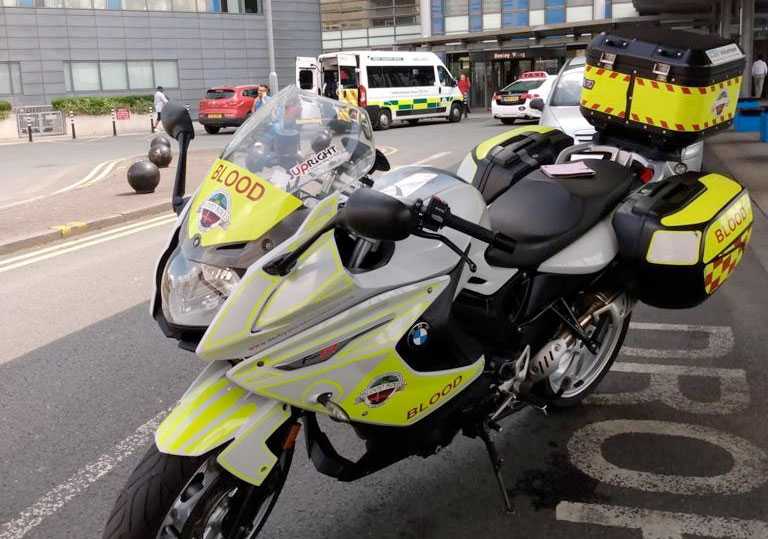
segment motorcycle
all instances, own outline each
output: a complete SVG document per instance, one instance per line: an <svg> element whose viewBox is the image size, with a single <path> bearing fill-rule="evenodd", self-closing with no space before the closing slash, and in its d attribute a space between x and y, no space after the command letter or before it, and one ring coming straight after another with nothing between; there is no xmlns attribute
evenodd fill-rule
<svg viewBox="0 0 768 539"><path fill-rule="evenodd" d="M676 308L701 303L718 288L705 279L713 264L740 257L751 231L751 207L747 193L734 181L714 174L704 183L695 175L643 185L643 156L616 149L597 148L599 159L569 160L567 152L548 174L537 169L488 200L473 183L437 168L409 166L391 170L386 158L375 148L371 123L365 110L288 87L250 117L235 135L193 197L185 196L185 158L194 130L187 110L170 102L163 111L164 129L179 142L180 154L172 202L179 218L157 266L151 313L165 334L209 363L158 428L154 443L120 492L104 532L104 538L254 538L262 531L287 479L298 435L302 427L308 456L318 471L341 481L354 481L412 456L431 457L460 434L483 441L506 509L511 507L493 437L505 418L527 406L543 409L574 407L596 389L620 351L637 300ZM365 443L366 453L355 462L339 454L317 419L320 415L348 425ZM521 139L513 135L484 152L503 152ZM562 175L563 166L579 166L583 176Z"/></svg>

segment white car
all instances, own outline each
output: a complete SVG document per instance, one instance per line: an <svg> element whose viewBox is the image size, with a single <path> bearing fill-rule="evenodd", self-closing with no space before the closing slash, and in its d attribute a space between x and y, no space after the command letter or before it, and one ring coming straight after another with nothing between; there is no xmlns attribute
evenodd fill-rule
<svg viewBox="0 0 768 539"><path fill-rule="evenodd" d="M494 93L492 99L491 108L493 117L498 119L505 124L512 124L518 119L537 119L541 117L541 112L530 107L530 103L533 99L540 98L546 101L556 76L539 71L523 73L519 79Z"/></svg>

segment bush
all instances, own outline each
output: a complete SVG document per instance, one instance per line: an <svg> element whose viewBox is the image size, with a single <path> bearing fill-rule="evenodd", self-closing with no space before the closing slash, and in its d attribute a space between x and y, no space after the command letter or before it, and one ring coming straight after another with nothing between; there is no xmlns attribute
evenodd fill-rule
<svg viewBox="0 0 768 539"><path fill-rule="evenodd" d="M12 108L11 103L10 103L6 101L0 100L0 120L3 120L7 118L10 114L10 112Z"/></svg>
<svg viewBox="0 0 768 539"><path fill-rule="evenodd" d="M110 114L112 108L128 108L135 113L147 113L149 109L153 104L153 95L138 95L136 96L92 96L70 97L53 99L51 103L54 109L62 111L65 115L72 111L76 114L87 115L101 115Z"/></svg>

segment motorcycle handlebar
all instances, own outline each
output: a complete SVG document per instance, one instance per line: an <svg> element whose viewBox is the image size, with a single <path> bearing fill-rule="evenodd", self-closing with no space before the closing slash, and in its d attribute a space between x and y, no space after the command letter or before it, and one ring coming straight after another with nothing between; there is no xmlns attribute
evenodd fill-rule
<svg viewBox="0 0 768 539"><path fill-rule="evenodd" d="M423 226L436 230L446 226L497 248L510 252L514 251L516 247L516 241L500 233L494 232L482 226L469 221L452 214L449 206L445 203L433 196L423 214Z"/></svg>

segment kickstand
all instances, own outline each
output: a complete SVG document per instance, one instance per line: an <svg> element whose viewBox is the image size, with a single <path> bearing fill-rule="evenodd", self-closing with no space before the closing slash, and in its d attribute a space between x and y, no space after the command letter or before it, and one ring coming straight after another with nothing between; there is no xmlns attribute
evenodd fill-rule
<svg viewBox="0 0 768 539"><path fill-rule="evenodd" d="M505 507L507 512L511 513L514 511L501 474L501 467L503 463L503 459L499 457L497 450L492 439L491 439L488 425L484 424L480 430L479 434L484 443L490 459L494 473L504 501Z"/></svg>

